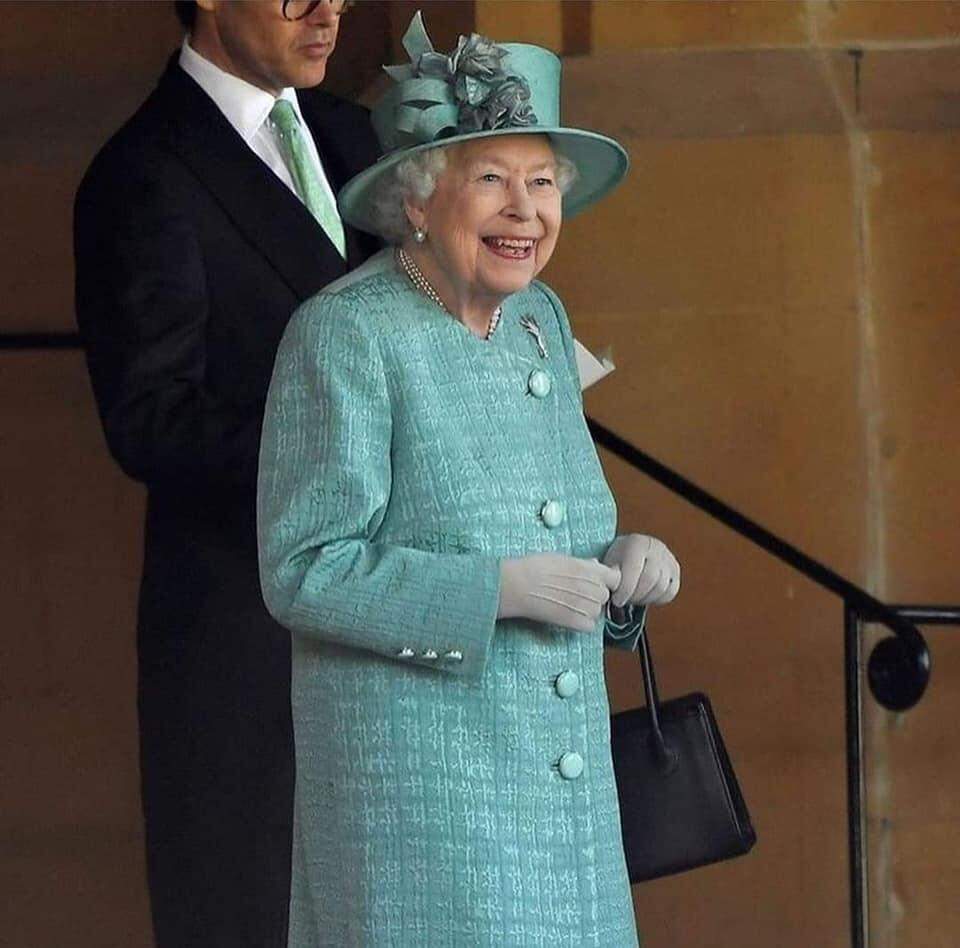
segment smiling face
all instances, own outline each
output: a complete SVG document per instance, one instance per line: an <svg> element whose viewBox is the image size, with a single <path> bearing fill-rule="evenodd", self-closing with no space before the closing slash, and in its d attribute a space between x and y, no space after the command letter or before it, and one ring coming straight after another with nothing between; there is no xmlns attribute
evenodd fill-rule
<svg viewBox="0 0 960 948"><path fill-rule="evenodd" d="M561 194L558 187L555 155L546 136L528 134L487 137L449 147L448 163L431 196L422 204L407 202L407 213L413 225L427 232L425 244L405 244L450 311L467 320L473 312L488 315L507 296L526 287L551 259L561 226Z"/></svg>
<svg viewBox="0 0 960 948"><path fill-rule="evenodd" d="M308 88L323 82L328 60L335 46L343 4L342 0L322 0L310 14L299 20L291 21L283 18L281 0L198 0L197 20L191 37L191 44L196 51L225 70L276 96L285 87Z"/></svg>

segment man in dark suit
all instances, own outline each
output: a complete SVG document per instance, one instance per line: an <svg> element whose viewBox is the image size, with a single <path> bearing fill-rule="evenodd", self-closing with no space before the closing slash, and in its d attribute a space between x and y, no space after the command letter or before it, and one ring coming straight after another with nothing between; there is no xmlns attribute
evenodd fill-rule
<svg viewBox="0 0 960 948"><path fill-rule="evenodd" d="M349 177L375 161L377 145L365 110L309 88L321 83L337 34L343 3L270 0L237 3L201 0L176 6L190 33L150 97L95 158L78 192L75 209L76 301L94 389L110 450L126 473L148 485L144 566L138 620L140 755L152 914L159 948L280 948L285 945L294 773L289 697L290 657L288 633L270 620L260 599L255 532L255 488L261 416L277 344L296 305L367 257L377 247L339 221L332 195Z"/></svg>

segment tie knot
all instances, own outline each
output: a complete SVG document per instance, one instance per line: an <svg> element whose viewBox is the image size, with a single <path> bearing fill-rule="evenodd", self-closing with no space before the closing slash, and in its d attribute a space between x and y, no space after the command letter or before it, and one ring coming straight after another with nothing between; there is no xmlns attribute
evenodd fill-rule
<svg viewBox="0 0 960 948"><path fill-rule="evenodd" d="M270 112L270 119L283 133L289 134L293 131L298 129L299 125L298 119L292 104L286 99L280 98L275 103Z"/></svg>

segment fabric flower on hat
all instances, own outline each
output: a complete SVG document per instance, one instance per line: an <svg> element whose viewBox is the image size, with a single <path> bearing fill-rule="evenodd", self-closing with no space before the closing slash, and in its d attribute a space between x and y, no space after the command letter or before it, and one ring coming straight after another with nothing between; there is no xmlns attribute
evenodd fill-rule
<svg viewBox="0 0 960 948"><path fill-rule="evenodd" d="M530 94L529 85L523 77L506 74L503 67L507 52L487 37L474 33L468 37L460 36L455 50L448 55L429 49L420 54L414 62L416 78L441 79L450 85L454 101L458 107L458 132L470 132L536 124L537 119L529 104Z"/></svg>
<svg viewBox="0 0 960 948"><path fill-rule="evenodd" d="M456 47L449 55L436 51L431 44L419 13L414 16L402 43L410 58L410 64L383 67L399 85L397 114L392 127L377 128L387 149L465 134L538 124L538 118L530 105L531 93L528 81L523 76L507 72L508 51L483 35L460 36Z"/></svg>
<svg viewBox="0 0 960 948"><path fill-rule="evenodd" d="M492 87L486 97L477 105L461 104L458 119L459 127L465 132L492 130L508 127L522 127L537 124L537 118L530 105L530 89L523 77L507 76Z"/></svg>
<svg viewBox="0 0 960 948"><path fill-rule="evenodd" d="M452 73L466 75L490 81L502 73L502 64L507 52L487 37L474 33L470 37L460 36L456 50L450 56Z"/></svg>

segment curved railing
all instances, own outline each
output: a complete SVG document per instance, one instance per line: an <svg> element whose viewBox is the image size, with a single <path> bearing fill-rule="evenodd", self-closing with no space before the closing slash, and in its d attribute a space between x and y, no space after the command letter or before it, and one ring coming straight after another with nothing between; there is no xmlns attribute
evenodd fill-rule
<svg viewBox="0 0 960 948"><path fill-rule="evenodd" d="M910 709L922 698L930 679L931 661L927 643L915 624L960 624L960 606L888 606L859 587L639 449L588 416L587 423L596 444L605 449L824 588L841 597L844 603L846 739L851 928L853 948L868 946L867 878L862 740L862 692L863 664L861 626L865 621L883 624L894 634L877 642L867 662L866 675L872 694L881 705L896 712Z"/></svg>

